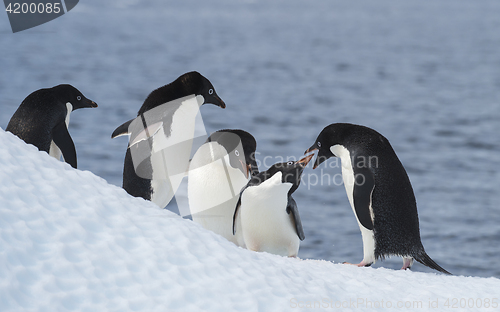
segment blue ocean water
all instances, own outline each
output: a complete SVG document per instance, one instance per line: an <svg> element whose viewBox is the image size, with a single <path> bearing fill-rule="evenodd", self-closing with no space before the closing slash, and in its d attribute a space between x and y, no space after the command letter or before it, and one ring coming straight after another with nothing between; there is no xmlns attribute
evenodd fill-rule
<svg viewBox="0 0 500 312"><path fill-rule="evenodd" d="M202 107L203 120L209 133L224 128L239 128L251 132L257 140L261 170L286 157L300 157L326 125L336 122L350 122L372 127L387 137L407 170L417 198L422 240L428 254L453 274L500 277L500 269L496 264L500 249L500 139L500 2L495 0L473 1L438 0L425 2L413 0L346 1L316 0L237 1L233 0L193 1L85 0L70 12L52 22L12 35L6 14L0 13L0 126L4 129L20 103L31 91L69 82L101 106L97 109L80 110L72 114L70 132L77 148L80 169L91 171L113 184L120 185L124 154L127 143L125 138L110 139L111 132L119 125L134 116L149 92L188 71L196 70L209 78L227 105L224 111L210 104ZM301 186L295 194L306 235L298 257L357 263L363 258L361 236L342 185L326 182L326 175L332 178L341 172L327 163L316 170L306 169ZM399 269L403 261L393 258L373 265ZM431 272L428 268L416 264L413 270ZM324 183L314 183L314 179L324 174Z"/></svg>

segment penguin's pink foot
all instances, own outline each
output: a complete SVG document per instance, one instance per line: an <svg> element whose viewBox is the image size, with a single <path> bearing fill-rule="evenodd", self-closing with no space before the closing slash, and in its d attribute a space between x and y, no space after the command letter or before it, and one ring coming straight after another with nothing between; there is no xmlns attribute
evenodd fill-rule
<svg viewBox="0 0 500 312"><path fill-rule="evenodd" d="M356 265L354 266L363 267L367 267L371 266L372 263L366 263L363 261L359 262L361 263L355 264L347 262L343 262L343 264Z"/></svg>
<svg viewBox="0 0 500 312"><path fill-rule="evenodd" d="M404 257L403 258L403 268L402 266L401 270L405 270L410 269L413 263L413 258L409 257L410 258Z"/></svg>

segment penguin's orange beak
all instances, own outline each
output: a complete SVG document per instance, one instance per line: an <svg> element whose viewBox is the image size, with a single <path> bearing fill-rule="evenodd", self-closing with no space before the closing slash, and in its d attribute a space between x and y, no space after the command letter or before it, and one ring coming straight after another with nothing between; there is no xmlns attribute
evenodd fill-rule
<svg viewBox="0 0 500 312"><path fill-rule="evenodd" d="M313 145L304 152L304 155L314 151L319 150L316 146L317 145ZM318 158L317 157L315 164L314 163L313 169L316 169L319 164L318 162ZM311 158L312 158L314 154L310 154Z"/></svg>
<svg viewBox="0 0 500 312"><path fill-rule="evenodd" d="M302 159L297 162L302 168L305 168L313 157L314 155L312 154Z"/></svg>
<svg viewBox="0 0 500 312"><path fill-rule="evenodd" d="M309 153L311 152L313 152L319 149L314 145L312 146L304 152L304 155Z"/></svg>

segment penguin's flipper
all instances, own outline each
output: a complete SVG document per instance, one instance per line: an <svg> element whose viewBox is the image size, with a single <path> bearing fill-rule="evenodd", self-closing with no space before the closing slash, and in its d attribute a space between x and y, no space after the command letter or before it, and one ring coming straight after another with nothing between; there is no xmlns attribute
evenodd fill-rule
<svg viewBox="0 0 500 312"><path fill-rule="evenodd" d="M302 241L305 239L305 235L303 229L297 205L294 199L290 196L288 198L288 203L286 209L287 214L293 213L292 214L294 221L297 234L300 240Z"/></svg>
<svg viewBox="0 0 500 312"><path fill-rule="evenodd" d="M124 135L129 135L129 128L130 124L136 119L133 119L126 122L115 129L111 136L112 139Z"/></svg>
<svg viewBox="0 0 500 312"><path fill-rule="evenodd" d="M63 121L54 128L52 132L53 141L61 151L64 158L65 162L69 163L73 168L77 169L77 158L75 146L66 126L65 122Z"/></svg>
<svg viewBox="0 0 500 312"><path fill-rule="evenodd" d="M361 168L354 168L355 182L353 190L353 198L356 215L358 219L362 226L369 230L373 230L373 223L370 210L372 193L375 185L373 174L369 168Z"/></svg>
<svg viewBox="0 0 500 312"><path fill-rule="evenodd" d="M239 207L240 209L241 203L241 194L240 192L240 196L236 205L235 211L233 217L233 221L232 230L234 236L236 233L236 220Z"/></svg>

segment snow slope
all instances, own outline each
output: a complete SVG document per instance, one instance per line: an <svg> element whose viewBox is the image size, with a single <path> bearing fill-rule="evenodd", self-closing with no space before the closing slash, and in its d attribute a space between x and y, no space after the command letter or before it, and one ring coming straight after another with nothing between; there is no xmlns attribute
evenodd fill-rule
<svg viewBox="0 0 500 312"><path fill-rule="evenodd" d="M75 170L0 129L0 268L0 311L276 311L334 310L343 306L343 311L399 310L436 311L436 307L455 311L470 310L498 311L500 280L495 278L463 277L383 269L361 268L318 260L291 259L264 253L257 253L242 249L193 223L141 199L131 197L122 190L87 171Z"/></svg>

